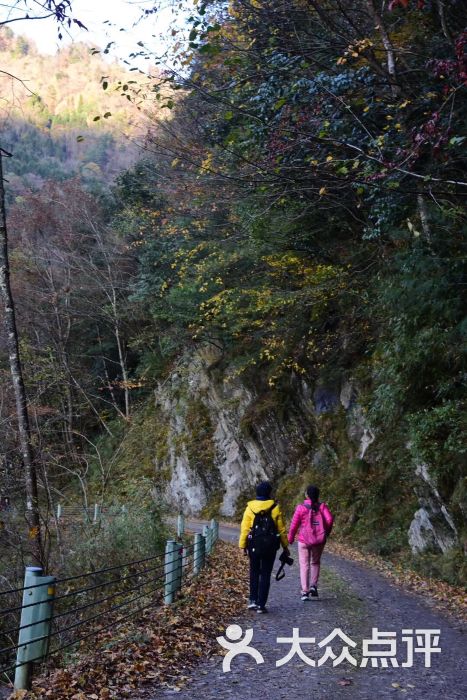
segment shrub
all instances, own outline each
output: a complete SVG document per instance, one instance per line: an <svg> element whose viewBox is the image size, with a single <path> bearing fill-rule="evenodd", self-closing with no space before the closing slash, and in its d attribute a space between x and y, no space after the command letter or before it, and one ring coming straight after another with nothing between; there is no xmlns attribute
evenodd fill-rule
<svg viewBox="0 0 467 700"><path fill-rule="evenodd" d="M131 505L126 513L122 513L120 509L110 509L98 524L84 526L78 539L72 539L69 543L70 549L67 564L67 575L73 575L112 566L123 565L128 562L152 556L163 551L167 533L159 509L155 507L147 509Z"/></svg>

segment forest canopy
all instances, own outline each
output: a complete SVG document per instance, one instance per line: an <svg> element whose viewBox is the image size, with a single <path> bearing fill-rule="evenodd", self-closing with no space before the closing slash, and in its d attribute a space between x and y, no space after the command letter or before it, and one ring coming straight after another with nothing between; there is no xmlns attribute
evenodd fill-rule
<svg viewBox="0 0 467 700"><path fill-rule="evenodd" d="M465 251L467 30L465 3L460 0L398 0L278 1L196 2L188 19L188 42L174 38L172 67L147 78L145 87L117 75L105 80L82 44L61 51L52 81L43 84L39 97L30 97L24 120L15 114L3 136L16 147L7 175L13 180L9 203L12 256L28 394L34 419L38 459L57 490L66 491L72 475L81 490L108 494L111 478L106 466L118 453L121 438L144 405L157 383L164 381L183 356L206 344L216 348L221 360L265 405L286 405L297 382L333 384L351 376L359 386L359 400L379 443L372 464L358 464L364 475L351 473L345 454L339 455L339 474L328 478L344 512L352 511L356 491L374 508L349 521L348 531L365 540L370 522L384 530L382 550L403 546L414 503L411 480L416 464L427 463L435 476L439 493L459 525L466 505L462 474L465 359ZM101 98L110 95L147 118L137 163L124 148L118 131L131 120L125 109L107 118ZM24 40L3 32L0 46L4 60L45 63ZM3 449L4 470L13 490L20 467L16 439L10 432ZM10 426L12 399L7 389L5 423ZM80 75L85 65L86 86L64 75ZM401 523L397 516L400 499L408 504Z"/></svg>

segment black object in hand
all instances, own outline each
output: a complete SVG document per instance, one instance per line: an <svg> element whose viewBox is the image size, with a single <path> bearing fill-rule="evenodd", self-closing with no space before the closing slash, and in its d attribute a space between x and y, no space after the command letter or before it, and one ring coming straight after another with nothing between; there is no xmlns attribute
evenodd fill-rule
<svg viewBox="0 0 467 700"><path fill-rule="evenodd" d="M290 566L292 565L294 560L284 551L280 555L279 559L281 562L281 564L276 574L276 580L278 581L285 577L285 573L283 570L286 564Z"/></svg>
<svg viewBox="0 0 467 700"><path fill-rule="evenodd" d="M279 559L283 564L286 564L290 566L293 565L294 560L284 551L283 551L280 556Z"/></svg>

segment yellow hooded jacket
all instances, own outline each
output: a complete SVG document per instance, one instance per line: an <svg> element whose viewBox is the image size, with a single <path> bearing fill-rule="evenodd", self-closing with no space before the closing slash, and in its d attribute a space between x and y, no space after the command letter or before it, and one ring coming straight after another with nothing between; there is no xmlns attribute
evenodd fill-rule
<svg viewBox="0 0 467 700"><path fill-rule="evenodd" d="M266 510L274 504L274 499L262 500L256 500L249 501L244 513L241 524L239 542L239 547L243 549L247 548L247 537L253 525L255 515L262 510ZM288 544L286 529L280 506L276 504L271 513L272 518L277 528L282 547L287 548Z"/></svg>

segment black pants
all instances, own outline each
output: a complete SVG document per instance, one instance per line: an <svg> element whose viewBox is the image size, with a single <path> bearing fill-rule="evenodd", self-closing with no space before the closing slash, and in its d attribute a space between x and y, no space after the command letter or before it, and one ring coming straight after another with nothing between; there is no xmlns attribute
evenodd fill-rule
<svg viewBox="0 0 467 700"><path fill-rule="evenodd" d="M250 566L250 600L256 602L259 607L265 607L269 593L271 576L273 567L277 551L262 556L254 552L249 552Z"/></svg>

